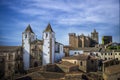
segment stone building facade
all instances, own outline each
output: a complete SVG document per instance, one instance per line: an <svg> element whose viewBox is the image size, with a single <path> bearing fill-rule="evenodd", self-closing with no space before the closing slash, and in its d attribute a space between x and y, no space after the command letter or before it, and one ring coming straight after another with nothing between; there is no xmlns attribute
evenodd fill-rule
<svg viewBox="0 0 120 80"><path fill-rule="evenodd" d="M120 61L120 51L118 50L104 50L106 51L96 52L91 52L90 55L93 55L99 58L100 59L105 60L109 60L116 59Z"/></svg>
<svg viewBox="0 0 120 80"><path fill-rule="evenodd" d="M107 67L106 68L104 73L103 74L104 80L120 80L120 63L119 65L115 65Z"/></svg>
<svg viewBox="0 0 120 80"><path fill-rule="evenodd" d="M120 61L115 59L111 59L113 60L108 60L101 62L103 63L102 68L103 76L104 80L119 80L120 78Z"/></svg>
<svg viewBox="0 0 120 80"><path fill-rule="evenodd" d="M51 25L49 23L43 32L42 40L38 40L30 25L28 25L28 26L22 34L22 40L23 54L24 70L28 70L30 68L39 66L46 65L52 63L52 64L59 61L59 59L60 61L63 56L64 58L63 48L63 44L62 44L58 42L56 42L55 33L52 29Z"/></svg>
<svg viewBox="0 0 120 80"><path fill-rule="evenodd" d="M93 32L91 32L91 38L90 36L86 36L83 34L76 36L76 34L74 33L69 33L69 46L76 48L83 47L81 48L88 47L93 47L100 42L98 40L99 35L98 37L98 32L96 32L95 28Z"/></svg>
<svg viewBox="0 0 120 80"><path fill-rule="evenodd" d="M38 40L36 39L35 41L31 42L30 53L30 66L31 68L35 67L43 65L42 64L42 49L43 41L42 40Z"/></svg>
<svg viewBox="0 0 120 80"><path fill-rule="evenodd" d="M4 73L2 74L0 74L0 76L5 77L3 78L11 79L13 76L14 75L18 73L21 73L23 69L23 53L22 55L23 51L22 53L22 47L18 46L0 46L0 73Z"/></svg>
<svg viewBox="0 0 120 80"><path fill-rule="evenodd" d="M83 54L79 54L81 55L67 57L62 58L62 61L67 61L71 63L75 64L79 66L79 70L84 71L82 72L86 72L97 71L97 58L95 58L95 57Z"/></svg>

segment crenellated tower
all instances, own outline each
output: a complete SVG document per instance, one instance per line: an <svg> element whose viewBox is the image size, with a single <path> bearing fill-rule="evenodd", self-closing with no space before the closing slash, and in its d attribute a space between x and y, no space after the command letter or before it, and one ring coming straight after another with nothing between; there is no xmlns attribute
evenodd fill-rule
<svg viewBox="0 0 120 80"><path fill-rule="evenodd" d="M91 39L95 41L95 43L99 44L97 43L99 43L98 39L99 41L98 37L98 33L95 28L93 32L91 32Z"/></svg>

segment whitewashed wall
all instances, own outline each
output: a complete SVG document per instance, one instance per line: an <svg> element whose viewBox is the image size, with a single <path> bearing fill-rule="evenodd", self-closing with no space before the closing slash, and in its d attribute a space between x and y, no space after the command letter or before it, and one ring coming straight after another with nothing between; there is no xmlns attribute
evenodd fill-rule
<svg viewBox="0 0 120 80"><path fill-rule="evenodd" d="M28 70L30 66L30 43L36 39L35 36L35 34L33 33L25 32L22 34L23 44L23 60L24 66L24 70Z"/></svg>
<svg viewBox="0 0 120 80"><path fill-rule="evenodd" d="M83 54L83 50L70 50L69 53L70 56L81 54Z"/></svg>
<svg viewBox="0 0 120 80"><path fill-rule="evenodd" d="M57 62L61 60L65 55L63 51L63 45L61 44L55 44L58 45L57 47L59 46L59 48L60 46L59 51L58 53L55 53L55 62ZM55 48L57 49L58 49L58 48Z"/></svg>
<svg viewBox="0 0 120 80"><path fill-rule="evenodd" d="M54 59L55 47L55 42L54 33L45 32L44 34L43 32L43 41L44 39L43 48L43 65L45 65L51 63L50 60L51 57L52 59L52 63L54 63ZM52 57L50 56L50 52L52 49L52 54L51 52ZM47 38L46 36L47 33ZM50 42L51 42L52 43L50 43ZM50 45L51 44L51 47ZM50 49L51 49L51 50L50 51Z"/></svg>

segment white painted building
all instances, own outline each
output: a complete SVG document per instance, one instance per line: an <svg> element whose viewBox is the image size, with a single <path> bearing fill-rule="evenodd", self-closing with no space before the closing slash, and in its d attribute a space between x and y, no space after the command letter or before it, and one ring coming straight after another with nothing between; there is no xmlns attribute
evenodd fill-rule
<svg viewBox="0 0 120 80"><path fill-rule="evenodd" d="M120 51L116 50L110 50L112 51L108 51L96 52L91 52L87 54L90 55L91 55L103 60L108 60L115 59L120 60Z"/></svg>
<svg viewBox="0 0 120 80"><path fill-rule="evenodd" d="M57 62L63 58L61 57L64 57L63 49L63 45L57 42L56 43L55 37L55 33L52 29L50 24L48 24L47 28L44 30L43 35L43 60L42 61L43 65L45 65L50 63L54 64L52 63Z"/></svg>
<svg viewBox="0 0 120 80"><path fill-rule="evenodd" d="M27 70L29 69L30 65L30 43L36 39L35 36L35 35L30 26L29 24L28 26L22 34L22 41L23 53L23 57L24 69Z"/></svg>
<svg viewBox="0 0 120 80"><path fill-rule="evenodd" d="M83 54L84 51L82 50L69 50L69 55L71 56L76 55Z"/></svg>
<svg viewBox="0 0 120 80"><path fill-rule="evenodd" d="M56 42L55 35L55 33L52 29L50 24L49 23L47 27L43 32L43 41L42 39L43 43L43 48L42 53L43 51L42 56L42 64L45 65L51 63L52 63L52 64L61 60L62 58L63 57L64 57L63 49L63 45L60 43ZM30 58L31 60L30 56L31 52L30 51L31 47L31 43L36 40L36 36L34 32L32 30L29 24L28 26L22 34L22 40L23 54L24 69L24 70L28 70L30 67Z"/></svg>

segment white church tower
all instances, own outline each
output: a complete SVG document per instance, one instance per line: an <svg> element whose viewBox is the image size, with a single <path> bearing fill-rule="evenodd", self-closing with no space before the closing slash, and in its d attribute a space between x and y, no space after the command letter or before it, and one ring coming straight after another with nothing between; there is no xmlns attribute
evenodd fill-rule
<svg viewBox="0 0 120 80"><path fill-rule="evenodd" d="M53 30L52 29L50 24L48 24L48 25L44 31L43 34L43 51L42 60L42 64L45 65L51 63L53 64L55 59L54 60L55 56L55 34Z"/></svg>
<svg viewBox="0 0 120 80"><path fill-rule="evenodd" d="M30 25L28 25L28 26L22 34L22 40L23 54L23 58L24 66L24 70L28 70L30 66L30 43L36 39L35 36L34 32L32 30Z"/></svg>

